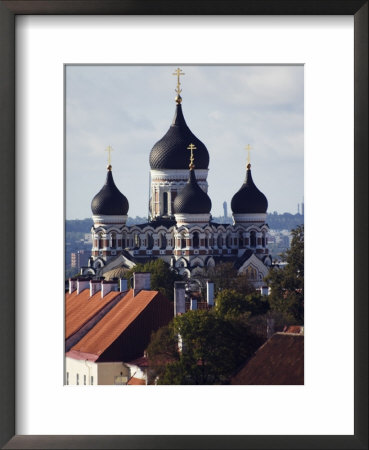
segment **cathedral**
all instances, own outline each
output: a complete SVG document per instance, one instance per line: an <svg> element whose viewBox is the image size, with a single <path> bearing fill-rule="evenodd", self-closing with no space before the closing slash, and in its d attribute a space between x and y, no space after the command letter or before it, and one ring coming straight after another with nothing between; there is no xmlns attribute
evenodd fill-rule
<svg viewBox="0 0 369 450"><path fill-rule="evenodd" d="M149 156L151 181L150 208L150 215L147 223L126 226L129 208L128 199L119 191L114 182L111 163L108 164L105 184L92 200L91 206L93 222L92 231L92 250L90 259L87 267L82 268L82 275L104 276L107 272L117 269L129 269L136 264L159 258L166 262L180 274L188 278L195 278L206 268L213 267L220 262L232 262L240 273L246 273L250 281L257 287L261 286L272 262L268 251L267 198L256 186L253 180L250 161L247 165L244 181L240 180L241 187L234 195L231 201L233 224L220 224L213 221L211 214L212 202L208 195L208 181L209 153L206 147L191 131L187 125L183 114L180 81L181 70L177 68L177 93L174 117L168 131L153 147Z"/></svg>

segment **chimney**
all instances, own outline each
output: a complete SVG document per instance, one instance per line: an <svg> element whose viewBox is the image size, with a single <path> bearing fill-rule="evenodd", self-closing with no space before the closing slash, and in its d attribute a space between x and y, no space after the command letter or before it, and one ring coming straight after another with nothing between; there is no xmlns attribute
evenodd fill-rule
<svg viewBox="0 0 369 450"><path fill-rule="evenodd" d="M126 292L128 289L128 280L126 279L120 279L119 282L119 288L120 292Z"/></svg>
<svg viewBox="0 0 369 450"><path fill-rule="evenodd" d="M90 280L90 297L91 297L96 293L101 290L101 281L99 280Z"/></svg>
<svg viewBox="0 0 369 450"><path fill-rule="evenodd" d="M70 294L76 290L77 288L77 280L74 278L69 278L69 294Z"/></svg>
<svg viewBox="0 0 369 450"><path fill-rule="evenodd" d="M262 296L266 296L269 295L269 290L268 286L263 286L259 288L260 290L260 292Z"/></svg>
<svg viewBox="0 0 369 450"><path fill-rule="evenodd" d="M273 318L267 318L267 339L271 338L275 331L274 329L275 321Z"/></svg>
<svg viewBox="0 0 369 450"><path fill-rule="evenodd" d="M104 298L109 292L118 290L118 285L116 281L107 281L103 280L102 282L101 280L101 298Z"/></svg>
<svg viewBox="0 0 369 450"><path fill-rule="evenodd" d="M214 305L214 283L212 282L207 281L206 283L207 291L207 303L209 307L213 307Z"/></svg>
<svg viewBox="0 0 369 450"><path fill-rule="evenodd" d="M89 284L89 279L83 278L78 278L77 281L77 295L78 295L85 289L89 288L90 282Z"/></svg>
<svg viewBox="0 0 369 450"><path fill-rule="evenodd" d="M182 282L178 281L174 283L174 316L176 316L179 314L185 313L185 282Z"/></svg>
<svg viewBox="0 0 369 450"><path fill-rule="evenodd" d="M150 273L142 272L135 272L133 275L133 291L134 291L133 295L134 297L142 290L150 290L151 280L151 275Z"/></svg>
<svg viewBox="0 0 369 450"><path fill-rule="evenodd" d="M197 310L197 299L191 298L190 307L191 310Z"/></svg>

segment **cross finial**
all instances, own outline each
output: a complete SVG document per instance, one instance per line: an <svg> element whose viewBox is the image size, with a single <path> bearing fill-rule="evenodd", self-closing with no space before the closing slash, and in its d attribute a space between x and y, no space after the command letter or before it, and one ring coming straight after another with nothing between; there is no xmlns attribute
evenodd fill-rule
<svg viewBox="0 0 369 450"><path fill-rule="evenodd" d="M113 149L110 145L104 150L108 152L108 170L111 170L111 151L113 151Z"/></svg>
<svg viewBox="0 0 369 450"><path fill-rule="evenodd" d="M248 145L244 148L247 150L247 165L248 169L250 165L250 150L252 150L252 146L251 148L250 144L246 144Z"/></svg>
<svg viewBox="0 0 369 450"><path fill-rule="evenodd" d="M190 165L189 166L190 170L193 170L195 168L194 161L193 150L195 150L197 149L195 145L191 143L187 148L188 149L191 151L190 161Z"/></svg>
<svg viewBox="0 0 369 450"><path fill-rule="evenodd" d="M180 76L186 74L179 68L177 68L173 74L173 75L177 76L177 86L175 90L177 93L176 99L177 104L180 104L182 100L180 94L182 91L182 89L180 87L181 83L180 82Z"/></svg>

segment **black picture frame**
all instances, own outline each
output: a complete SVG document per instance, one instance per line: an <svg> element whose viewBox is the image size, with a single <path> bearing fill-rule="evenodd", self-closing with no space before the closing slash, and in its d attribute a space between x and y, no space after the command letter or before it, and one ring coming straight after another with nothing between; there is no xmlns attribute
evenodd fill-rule
<svg viewBox="0 0 369 450"><path fill-rule="evenodd" d="M3 256L0 260L1 279L0 328L0 445L7 449L49 449L53 448L78 449L86 448L133 449L295 449L368 449L368 230L368 0L187 0L181 3L170 0L25 0L0 1L0 203L3 235L2 244ZM355 102L354 159L355 170L354 183L355 195L354 284L355 329L354 402L354 435L346 436L173 436L15 436L15 429L15 325L15 298L16 286L15 245L15 196L16 192L15 175L15 17L20 14L124 14L167 15L171 14L240 15L354 15Z"/></svg>

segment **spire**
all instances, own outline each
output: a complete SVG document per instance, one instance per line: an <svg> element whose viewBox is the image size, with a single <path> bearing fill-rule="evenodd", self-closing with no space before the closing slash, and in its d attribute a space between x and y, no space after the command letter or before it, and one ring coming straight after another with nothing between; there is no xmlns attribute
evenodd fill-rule
<svg viewBox="0 0 369 450"><path fill-rule="evenodd" d="M186 74L179 68L177 68L173 74L173 75L177 76L177 86L175 90L175 91L177 94L175 100L178 105L181 104L182 100L180 94L182 91L182 89L180 87L181 83L180 82L180 76Z"/></svg>

